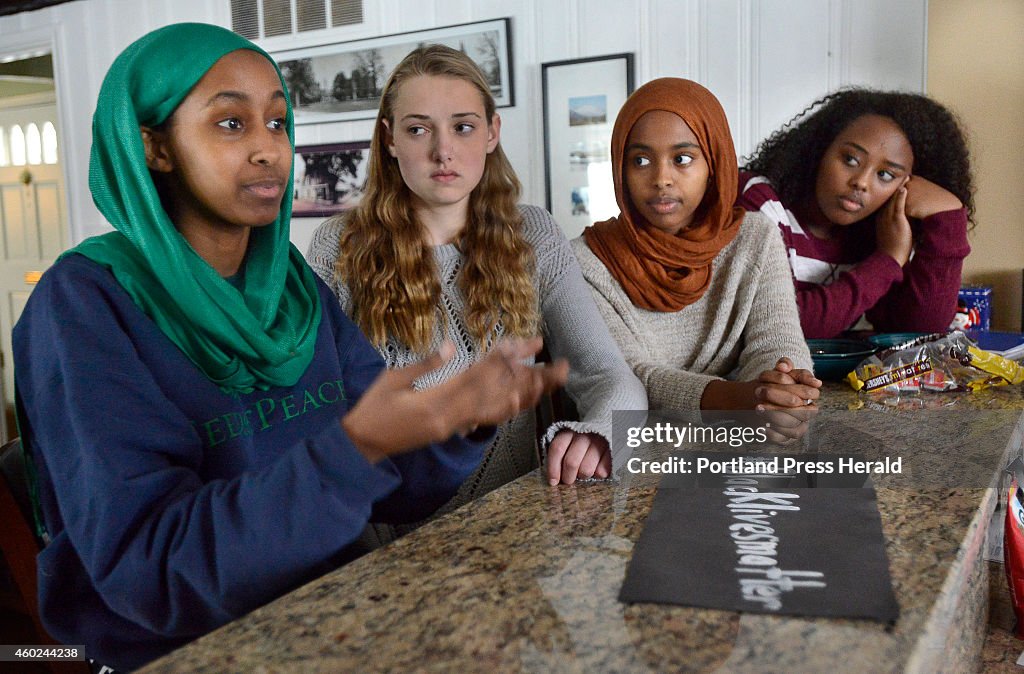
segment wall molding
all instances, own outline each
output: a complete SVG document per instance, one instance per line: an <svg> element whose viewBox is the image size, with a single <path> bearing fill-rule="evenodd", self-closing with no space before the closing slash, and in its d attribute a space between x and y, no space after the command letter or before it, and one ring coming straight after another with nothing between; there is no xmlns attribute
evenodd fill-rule
<svg viewBox="0 0 1024 674"><path fill-rule="evenodd" d="M707 20L707 5L706 0L689 0L687 14L689 18L688 43L688 56L689 62L687 71L691 79L700 82L707 82L709 57L707 47L708 40L707 35L708 31Z"/></svg>
<svg viewBox="0 0 1024 674"><path fill-rule="evenodd" d="M739 107L736 133L739 137L735 139L738 147L747 147L753 149L760 138L760 129L758 112L760 95L760 59L756 58L760 50L760 7L756 0L740 0L740 36L747 36L746 40L740 38L740 69L737 83L739 90Z"/></svg>

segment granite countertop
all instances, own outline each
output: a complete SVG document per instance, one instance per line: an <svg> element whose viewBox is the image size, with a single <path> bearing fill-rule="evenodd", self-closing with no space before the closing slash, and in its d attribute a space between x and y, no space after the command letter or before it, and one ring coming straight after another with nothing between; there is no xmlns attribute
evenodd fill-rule
<svg viewBox="0 0 1024 674"><path fill-rule="evenodd" d="M991 488L1008 454L1022 448L1024 398L1020 385L967 394L933 395L926 405L904 401L896 407L866 400L840 385L828 385L820 407L836 412L835 436L866 451L892 451L893 447L925 447L914 481L876 480L877 498L900 616L894 627L861 620L783 617L663 605L619 603L617 597L634 543L640 535L657 486L653 480L628 480L549 487L536 471L394 542L283 597L150 665L145 672L523 671L775 671L962 671L976 666L987 618L988 572L983 557L987 528L1000 492ZM947 461L934 472L929 470L937 455Z"/></svg>

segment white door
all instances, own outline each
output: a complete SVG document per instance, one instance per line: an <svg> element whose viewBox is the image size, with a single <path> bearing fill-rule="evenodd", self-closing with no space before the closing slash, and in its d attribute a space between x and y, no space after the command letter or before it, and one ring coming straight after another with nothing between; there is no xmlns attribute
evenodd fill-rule
<svg viewBox="0 0 1024 674"><path fill-rule="evenodd" d="M66 217L64 212L63 181L60 163L45 163L54 160L52 151L45 157L40 146L38 153L33 146L37 138L41 147L45 128L50 143L58 136L56 106L49 104L0 109L0 126L6 151L0 155L0 176L0 356L2 360L2 417L8 419L13 401L13 363L11 347L11 332L23 309L34 284L65 247ZM14 434L14 429L0 428L5 439ZM22 141L25 145L24 159L19 148Z"/></svg>

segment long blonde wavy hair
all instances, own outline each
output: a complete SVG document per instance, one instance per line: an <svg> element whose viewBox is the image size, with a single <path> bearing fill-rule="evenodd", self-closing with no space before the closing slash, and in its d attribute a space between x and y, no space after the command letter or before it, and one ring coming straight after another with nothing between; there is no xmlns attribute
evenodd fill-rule
<svg viewBox="0 0 1024 674"><path fill-rule="evenodd" d="M390 335L417 352L425 353L432 344L437 317L440 286L433 253L426 241L425 230L412 209L413 195L402 179L397 160L389 154L384 119L395 130L394 109L404 81L421 76L442 76L467 81L480 92L489 126L495 113L495 103L484 77L474 62L462 52L440 45L430 45L414 50L395 68L384 88L371 145L365 196L358 207L348 214L341 238L336 272L352 293L353 318L374 345L381 349ZM538 304L532 280L534 261L533 249L522 236L522 218L516 206L522 187L499 143L487 157L481 180L470 196L468 221L457 242L465 258L457 281L465 299L467 329L482 350L501 321L506 335L531 336L538 332Z"/></svg>

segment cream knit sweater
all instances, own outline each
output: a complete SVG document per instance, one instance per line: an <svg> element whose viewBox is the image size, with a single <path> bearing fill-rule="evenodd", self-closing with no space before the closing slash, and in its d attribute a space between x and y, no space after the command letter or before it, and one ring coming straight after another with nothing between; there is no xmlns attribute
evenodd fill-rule
<svg viewBox="0 0 1024 674"><path fill-rule="evenodd" d="M762 371L772 369L780 357L788 356L798 368L812 369L813 365L800 326L793 286L783 244L776 225L759 213L747 213L735 239L714 258L709 289L699 300L677 312L657 312L636 307L613 276L588 247L582 235L570 242L602 315L628 361L646 388L651 409L697 410L706 385L714 379L754 380Z"/></svg>
<svg viewBox="0 0 1024 674"><path fill-rule="evenodd" d="M560 421L544 431L543 447L564 427L583 433L599 433L611 442L612 410L646 410L647 402L643 386L632 373L600 317L565 236L547 211L534 206L519 206L524 219L524 236L535 252L534 283L540 303L543 337L552 358L566 357L571 365L566 390L579 411L581 421ZM534 415L531 409L502 427L478 470L468 479L445 511L475 498L535 468L539 462ZM435 262L442 288L438 311L443 313L448 329L443 336L440 327L435 330L434 348L446 337L454 342L457 354L440 369L418 380L417 385L426 387L443 381L472 364L480 356L464 322L464 298L456 282L464 258L455 244L434 246ZM339 297L342 309L351 316L352 309L350 291L334 274L343 224L340 219L326 222L316 230L306 257L312 268ZM380 351L389 367L398 367L418 361L421 357L391 337ZM613 463L616 471L624 460L622 451L613 451ZM502 336L504 329L499 323L495 338Z"/></svg>

